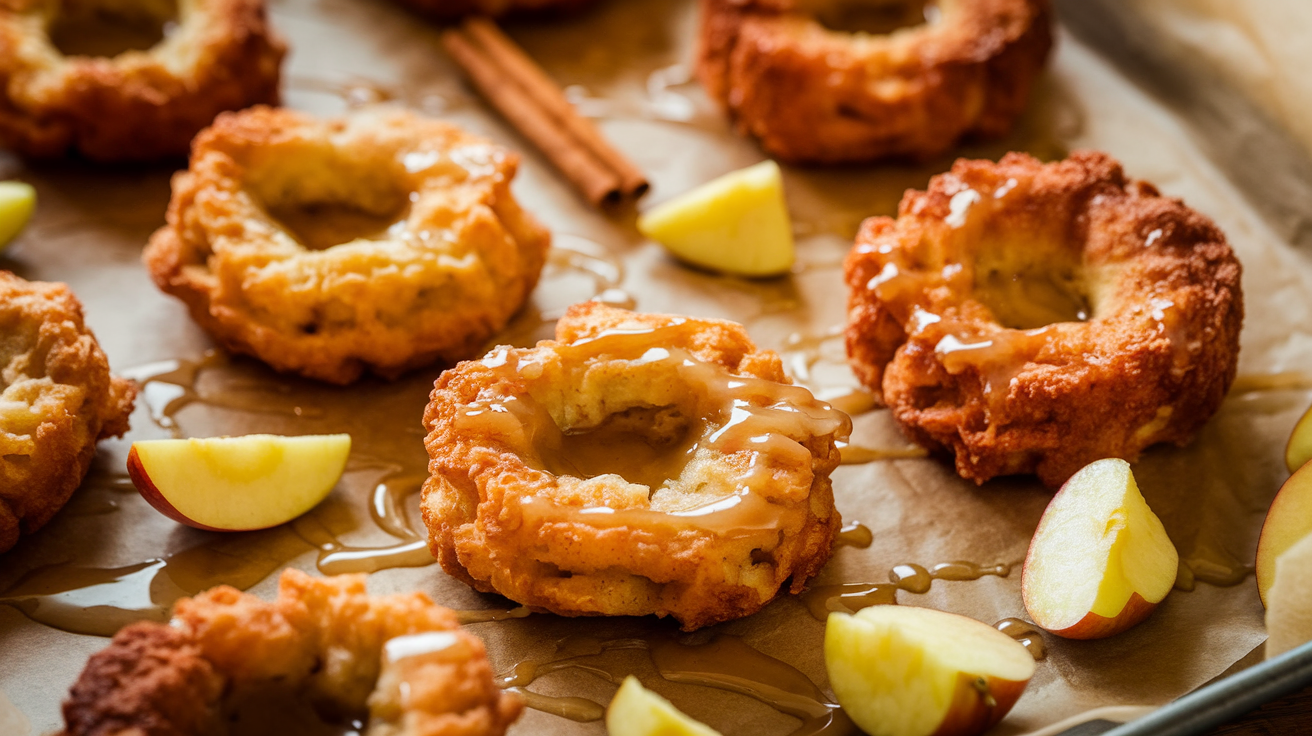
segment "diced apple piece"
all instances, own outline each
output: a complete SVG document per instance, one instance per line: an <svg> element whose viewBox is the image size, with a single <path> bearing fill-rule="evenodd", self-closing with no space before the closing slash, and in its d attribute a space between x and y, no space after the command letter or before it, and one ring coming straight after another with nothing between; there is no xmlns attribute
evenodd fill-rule
<svg viewBox="0 0 1312 736"><path fill-rule="evenodd" d="M1178 554L1158 517L1148 506L1133 477L1129 464L1119 458L1096 461L1077 472L1060 488L1044 512L1028 550L1022 577L1022 601L1035 624L1056 635L1076 639L1091 639L1112 636L1141 622L1171 590L1178 574Z"/></svg>
<svg viewBox="0 0 1312 736"><path fill-rule="evenodd" d="M1276 559L1274 579L1267 593L1266 623L1269 636L1265 654L1269 659L1312 640L1312 534L1308 534Z"/></svg>
<svg viewBox="0 0 1312 736"><path fill-rule="evenodd" d="M689 717L677 709L667 700L643 687L636 677L627 676L607 709L605 721L609 736L720 736L719 732Z"/></svg>
<svg viewBox="0 0 1312 736"><path fill-rule="evenodd" d="M878 606L860 610L856 614L832 613L827 622L825 638L825 661L831 685L846 714L869 736L974 736L993 726L1008 713L1035 672L1035 662L1024 646L991 626L966 617L930 609L898 606Z"/></svg>
<svg viewBox="0 0 1312 736"><path fill-rule="evenodd" d="M30 184L14 181L0 181L0 249L6 246L26 227L35 209L36 199L35 189Z"/></svg>
<svg viewBox="0 0 1312 736"><path fill-rule="evenodd" d="M236 437L136 441L132 445L126 464L131 478L141 495L159 511L182 524L213 531L241 531L267 528L290 521L314 507L328 495L344 471L352 442L348 434L289 437L259 434Z"/></svg>
<svg viewBox="0 0 1312 736"><path fill-rule="evenodd" d="M1312 460L1312 408L1309 408L1301 417L1293 428L1285 449L1285 460L1287 468L1292 474L1309 461Z"/></svg>
<svg viewBox="0 0 1312 736"><path fill-rule="evenodd" d="M777 163L767 161L726 175L698 187L654 208L639 218L638 228L642 234L662 244L677 257L691 264L719 272L756 277L782 274L790 270L795 258L792 230L784 198L781 173Z"/></svg>
<svg viewBox="0 0 1312 736"><path fill-rule="evenodd" d="M1268 595L1276 574L1276 561L1297 542L1312 533L1312 465L1304 465L1294 472L1281 487L1271 504L1259 538L1255 564L1256 579L1260 596L1265 606L1269 604Z"/></svg>

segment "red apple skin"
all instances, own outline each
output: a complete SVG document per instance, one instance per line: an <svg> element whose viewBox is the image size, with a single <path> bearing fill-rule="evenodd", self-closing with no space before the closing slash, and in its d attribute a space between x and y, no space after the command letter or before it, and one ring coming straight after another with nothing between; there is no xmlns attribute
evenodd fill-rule
<svg viewBox="0 0 1312 736"><path fill-rule="evenodd" d="M157 510L169 518L179 523L199 529L209 531L233 531L208 526L195 521L183 515L167 500L150 479L138 455L136 448L131 447L126 463L130 478L142 497Z"/></svg>
<svg viewBox="0 0 1312 736"><path fill-rule="evenodd" d="M1255 563L1255 579L1263 606L1267 604L1267 593L1274 580L1275 560L1304 536L1312 532L1312 515L1307 514L1306 509L1312 506L1312 472L1312 460L1291 475L1280 488L1270 506L1259 537Z"/></svg>
<svg viewBox="0 0 1312 736"><path fill-rule="evenodd" d="M959 673L957 686L946 716L932 736L975 736L986 731L1004 718L1019 698L1029 681L1015 681L986 676L984 687L979 687L977 681L982 678L964 673ZM993 703L987 702L990 695Z"/></svg>
<svg viewBox="0 0 1312 736"><path fill-rule="evenodd" d="M1033 612L1028 610L1037 625L1052 634L1070 639L1086 640L1104 638L1120 633L1140 623L1150 615L1158 604L1146 601L1136 591L1130 598L1124 608L1114 617L1108 618L1091 612L1074 625L1063 629L1049 629L1035 618Z"/></svg>

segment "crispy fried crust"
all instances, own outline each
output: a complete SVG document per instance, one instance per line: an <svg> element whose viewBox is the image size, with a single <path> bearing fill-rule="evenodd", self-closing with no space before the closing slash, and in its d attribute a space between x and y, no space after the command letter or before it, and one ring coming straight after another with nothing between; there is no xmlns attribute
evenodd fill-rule
<svg viewBox="0 0 1312 736"><path fill-rule="evenodd" d="M178 27L157 45L145 51L129 51L113 57L63 56L51 41L46 29L65 12L90 17L102 12L117 15L132 11L146 18L165 11L169 4L141 0L139 7L88 0L76 3L47 0L2 0L0 10L0 143L31 157L59 157L75 152L98 161L135 161L185 156L192 137L222 111L279 101L280 64L287 47L268 24L263 0L193 0L179 3Z"/></svg>
<svg viewBox="0 0 1312 736"><path fill-rule="evenodd" d="M1236 373L1243 312L1240 263L1213 221L1140 181L1127 180L1118 162L1099 152L1077 152L1064 161L1045 165L1024 154L1009 154L999 163L959 160L948 174L933 177L927 192L909 191L900 204L898 218L872 217L864 223L844 268L851 293L846 338L851 364L863 383L882 397L905 432L923 446L955 452L957 473L978 483L999 475L1033 473L1054 488L1087 463L1110 456L1134 460L1145 447L1161 442L1185 443L1218 408ZM1081 309L1088 313L1087 321L1054 321Z"/></svg>
<svg viewBox="0 0 1312 736"><path fill-rule="evenodd" d="M86 473L94 455L96 440L126 433L136 389L132 382L111 376L107 358L84 323L81 305L64 284L26 281L8 272L0 272L0 386L4 387L0 399L0 554L13 546L21 534L30 534L44 525L66 503Z"/></svg>
<svg viewBox="0 0 1312 736"><path fill-rule="evenodd" d="M224 585L177 603L172 624L138 623L121 630L106 649L92 656L64 704L65 729L61 736L199 736L228 733L226 718L246 695L274 685L291 689L321 709L352 718L368 713L366 736L477 736L502 734L522 711L522 700L496 686L482 641L460 629L453 613L418 593L371 597L365 593L364 575L317 579L296 570L285 570L281 578L278 598L271 604Z"/></svg>
<svg viewBox="0 0 1312 736"><path fill-rule="evenodd" d="M770 154L795 162L838 163L893 157L925 158L944 152L966 135L996 136L1006 133L1022 111L1052 46L1052 19L1048 0L941 0L939 21L880 35L857 34L828 30L815 17L830 0L703 0L697 73L712 98L718 101L743 134L756 137Z"/></svg>
<svg viewBox="0 0 1312 736"><path fill-rule="evenodd" d="M829 558L839 523L828 475L840 461L834 440L847 437L849 419L788 382L777 354L757 350L741 326L730 322L641 314L588 303L572 307L557 326L557 338L530 349L499 348L480 361L464 362L439 377L425 416L431 476L423 489L423 514L432 550L446 571L481 591L498 593L533 608L563 615L671 615L688 630L754 613L771 600L791 577L791 590L799 593ZM742 407L789 406L773 415L794 417L740 442L731 438ZM584 454L574 457L543 444L555 436L563 447L570 436L583 436ZM602 460L590 473L574 463L598 443ZM733 404L726 384L745 386L751 401ZM662 470L641 482L621 476L658 465ZM651 453L651 448L666 448L649 461L629 457L629 450ZM626 435L641 438L628 444L605 445Z"/></svg>
<svg viewBox="0 0 1312 736"><path fill-rule="evenodd" d="M442 20L449 20L472 14L477 14L495 17L526 14L538 15L576 12L589 5L593 4L596 0L401 0L402 3L423 14Z"/></svg>
<svg viewBox="0 0 1312 736"><path fill-rule="evenodd" d="M175 175L166 226L154 233L143 257L158 287L186 302L194 319L230 350L258 357L276 369L344 385L370 370L387 377L437 361L451 362L469 357L519 309L536 283L550 243L550 233L519 207L508 188L518 166L516 155L447 124L391 108L374 108L343 118L320 121L293 111L260 107L224 115L197 137L189 170ZM321 250L311 250L268 214L269 208L345 207L381 217L399 206L403 221L372 239L363 238Z"/></svg>

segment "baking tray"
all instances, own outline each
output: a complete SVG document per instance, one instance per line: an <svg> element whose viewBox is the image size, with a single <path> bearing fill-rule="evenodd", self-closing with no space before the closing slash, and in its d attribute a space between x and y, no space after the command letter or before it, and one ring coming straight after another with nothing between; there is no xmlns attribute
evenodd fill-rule
<svg viewBox="0 0 1312 736"><path fill-rule="evenodd" d="M647 619L520 618L509 601L473 593L428 563L417 535L416 493L426 461L419 419L438 367L390 383L371 379L345 389L275 375L253 361L218 354L177 303L155 291L139 262L140 249L163 218L172 166L105 169L75 163L31 165L0 156L0 175L32 181L41 196L36 221L0 262L27 278L67 281L79 295L115 369L144 381L130 436L103 444L85 485L55 521L0 560L0 720L0 733L45 733L59 727L59 701L103 636L133 618L162 618L170 600L222 580L270 598L280 566L330 573L379 566L369 583L374 592L417 589L466 614L502 673L523 660L549 664L529 687L540 707L591 717L609 700L617 677L630 671L694 716L729 734L838 733L820 651L823 628L803 600L785 597L750 618L682 637L673 624ZM1072 642L1010 628L1048 653L1026 695L995 734L1035 733L1083 713L1143 712L1210 682L1261 645L1266 635L1250 568L1260 520L1285 475L1279 448L1312 394L1312 383L1295 370L1312 356L1302 325L1312 324L1312 269L1299 250L1310 199L1298 196L1307 156L1293 141L1273 133L1274 152L1228 154L1225 124L1205 125L1180 89L1204 86L1215 107L1266 126L1260 110L1169 57L1158 68L1129 54L1162 48L1161 39L1116 31L1134 19L1115 3L1065 3L1057 53L1017 131L1003 140L969 143L956 154L995 159L1010 149L1054 159L1077 147L1104 147L1140 176L1215 218L1230 235L1245 270L1248 310L1239 388L1190 447L1151 450L1134 470L1192 572L1147 623L1108 641ZM467 89L440 49L436 27L380 0L274 0L271 15L293 47L284 75L287 104L324 115L369 103L399 104L444 117L525 152L515 194L556 233L556 249L532 302L497 341L525 345L550 334L551 322L569 303L594 297L649 310L742 320L760 345L780 351L794 378L847 405L860 401L834 330L844 318L841 260L862 217L893 213L902 192L950 166L952 156L918 165L784 169L799 247L799 265L790 277L756 282L687 270L635 233L632 211L597 214ZM854 442L899 458L842 467L834 474L837 503L846 520L871 530L869 547L854 527L815 587L850 585L909 604L957 611L991 623L1025 617L1018 593L1020 560L1050 494L1029 479L1002 479L977 490L934 461L913 457L884 411L858 414ZM650 173L654 187L643 207L764 157L752 143L735 136L692 80L688 66L696 13L692 0L613 0L575 19L507 26L615 143ZM253 534L217 535L179 527L147 507L125 480L124 459L132 439L255 432L352 432L355 448L346 478L325 504L291 526ZM974 581L936 580L923 592L890 589L889 571L899 564L974 564ZM514 733L601 734L604 727L530 709ZM1273 184L1257 175L1263 170L1286 172Z"/></svg>

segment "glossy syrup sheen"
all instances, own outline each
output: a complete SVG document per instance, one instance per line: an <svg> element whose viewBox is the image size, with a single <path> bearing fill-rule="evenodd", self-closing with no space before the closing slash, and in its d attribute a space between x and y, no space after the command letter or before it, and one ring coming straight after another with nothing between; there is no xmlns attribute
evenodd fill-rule
<svg viewBox="0 0 1312 736"><path fill-rule="evenodd" d="M555 475L585 479L611 475L647 488L646 497L626 507L566 505L540 495L520 499L527 519L568 515L598 527L636 523L694 525L728 537L778 528L777 511L769 499L777 468L810 470L812 455L803 442L828 436L846 437L851 420L801 388L732 373L721 366L702 361L675 345L687 343L692 325L680 322L661 328L611 332L555 348L562 364L604 371L603 363L633 381L675 381L680 388L675 402L656 407L637 399L631 406L608 406L605 418L593 426L566 426L557 416L569 408L535 398L533 385L547 369L538 353L498 350L482 361L506 384L530 386L514 395L483 399L464 406L457 420L462 431L505 439L528 465ZM726 487L706 489L684 476L692 461L715 460L737 454L735 475ZM545 397L551 389L544 385L536 390Z"/></svg>

